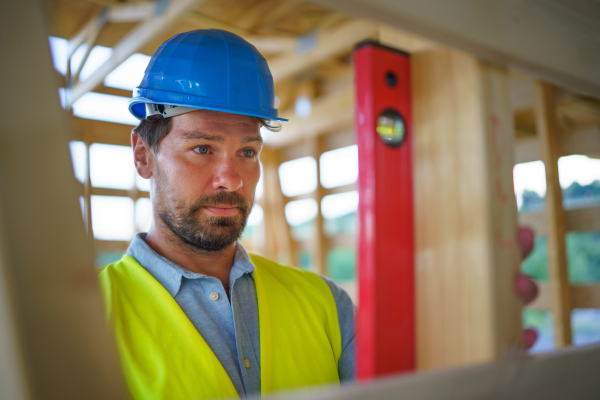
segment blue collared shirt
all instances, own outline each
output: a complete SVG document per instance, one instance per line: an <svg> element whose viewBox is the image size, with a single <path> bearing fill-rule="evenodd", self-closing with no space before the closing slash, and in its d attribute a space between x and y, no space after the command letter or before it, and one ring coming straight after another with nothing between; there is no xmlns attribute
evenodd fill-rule
<svg viewBox="0 0 600 400"><path fill-rule="evenodd" d="M255 268L242 245L237 243L233 266L230 273L230 300L219 279L187 270L175 264L153 251L144 240L146 233L137 233L126 252L139 262L173 297L212 350L224 368L241 397L259 394L261 389L260 351L258 306L253 274ZM342 352L337 366L341 382L351 381L354 377L354 361L355 357L354 340L354 306L347 293L332 281L323 277L332 292L337 308L342 340Z"/></svg>

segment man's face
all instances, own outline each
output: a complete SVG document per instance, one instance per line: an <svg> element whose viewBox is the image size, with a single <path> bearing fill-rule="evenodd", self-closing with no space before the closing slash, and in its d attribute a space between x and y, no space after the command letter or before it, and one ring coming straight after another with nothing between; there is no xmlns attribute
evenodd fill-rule
<svg viewBox="0 0 600 400"><path fill-rule="evenodd" d="M173 117L171 132L160 142L154 157L152 176L152 193L154 212L179 239L200 250L219 251L229 247L240 237L253 204L256 185L260 176L259 154L263 145L257 121L250 117L204 110L200 110Z"/></svg>

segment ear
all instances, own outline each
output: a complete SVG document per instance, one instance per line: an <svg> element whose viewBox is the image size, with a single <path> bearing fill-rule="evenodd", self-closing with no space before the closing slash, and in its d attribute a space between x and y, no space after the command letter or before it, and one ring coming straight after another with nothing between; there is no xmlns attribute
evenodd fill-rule
<svg viewBox="0 0 600 400"><path fill-rule="evenodd" d="M131 136L131 141L133 150L134 160L135 165L137 172L142 178L148 179L153 176L154 162L154 155L151 149L148 144L144 141L138 133L132 131Z"/></svg>

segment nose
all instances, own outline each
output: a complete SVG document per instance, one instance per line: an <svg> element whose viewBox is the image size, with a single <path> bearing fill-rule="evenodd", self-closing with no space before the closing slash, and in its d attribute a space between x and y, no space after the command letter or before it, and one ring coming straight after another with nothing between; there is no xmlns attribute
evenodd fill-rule
<svg viewBox="0 0 600 400"><path fill-rule="evenodd" d="M220 191L222 190L227 191L234 192L241 188L243 184L242 176L239 170L240 166L236 162L235 157L223 156L218 162L216 166L212 182L213 189Z"/></svg>

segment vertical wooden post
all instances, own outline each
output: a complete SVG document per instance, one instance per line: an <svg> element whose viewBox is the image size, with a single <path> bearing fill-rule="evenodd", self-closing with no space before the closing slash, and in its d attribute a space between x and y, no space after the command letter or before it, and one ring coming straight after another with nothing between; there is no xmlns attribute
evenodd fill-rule
<svg viewBox="0 0 600 400"><path fill-rule="evenodd" d="M512 181L513 131L508 94L508 76L505 70L487 65L464 53L443 49L436 49L412 54L413 89L415 210L417 295L417 362L419 368L438 368L491 360L521 345L521 307L513 289L513 281L519 266L519 255L516 243L517 213Z"/></svg>
<svg viewBox="0 0 600 400"><path fill-rule="evenodd" d="M0 108L3 112L3 121L0 127L0 286L1 309L11 309L11 318L1 318L15 334L14 352L21 360L12 372L0 369L2 377L22 371L20 382L27 386L25 391L18 388L12 391L32 399L119 399L125 397L124 383L114 344L105 321L105 312L94 266L91 247L85 236L78 199L78 189L72 176L65 122L66 113L60 108L46 33L42 6L38 0L25 0L17 2L3 2L3 11L0 15L0 36L11 39L0 42L0 53L3 57L0 76ZM2 335L2 348L7 343Z"/></svg>
<svg viewBox="0 0 600 400"><path fill-rule="evenodd" d="M565 221L565 215L562 205L562 193L559 181L558 160L560 156L559 141L559 132L555 115L555 91L553 86L545 82L535 81L535 102L536 124L542 150L545 167L547 188L545 199L545 213L547 228L548 260L549 266L549 282L552 293L551 299L556 346L559 347L571 344L571 325L570 316L571 310L567 260L565 241L566 230Z"/></svg>
<svg viewBox="0 0 600 400"><path fill-rule="evenodd" d="M285 218L284 207L284 201L278 174L279 160L279 150L267 147L265 147L261 153L261 161L263 165L264 197L265 250L267 257L282 263L296 265L288 224Z"/></svg>
<svg viewBox="0 0 600 400"><path fill-rule="evenodd" d="M320 161L320 157L323 152L324 146L324 135L320 135L314 139L313 148L313 156L315 157L317 164L317 188L314 193L314 198L317 203L318 211L315 223L314 248L314 271L322 275L328 276L327 263L328 239L324 232L324 219L322 213L322 201L325 191L321 184L320 179L321 168Z"/></svg>
<svg viewBox="0 0 600 400"><path fill-rule="evenodd" d="M87 132L83 133L85 149L85 166L83 188L83 217L84 225L89 242L93 243L94 240L92 224L91 207L91 170L90 151L91 141Z"/></svg>

